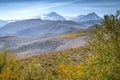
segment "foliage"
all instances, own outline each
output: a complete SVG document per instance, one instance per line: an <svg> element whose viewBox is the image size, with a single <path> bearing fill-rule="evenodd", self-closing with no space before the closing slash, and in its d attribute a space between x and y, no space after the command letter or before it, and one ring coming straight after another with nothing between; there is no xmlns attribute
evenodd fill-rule
<svg viewBox="0 0 120 80"><path fill-rule="evenodd" d="M63 72L60 70L71 70L68 74L71 79L73 78L74 79L78 78L80 74L80 71L81 68L79 64L81 63L85 63L85 59L89 56L88 55L84 53L86 53L86 49L82 48L75 48L77 49L72 49L64 51L58 51L47 54L42 54L34 56L27 57L21 58L20 58L15 54L9 53L6 51L4 51L0 52L0 80L59 80L65 80L68 78L65 78ZM75 73L71 75L70 75L73 71ZM63 67L62 65L63 63ZM77 74L78 72L79 74Z"/></svg>
<svg viewBox="0 0 120 80"><path fill-rule="evenodd" d="M80 76L81 78L82 72L82 65L72 65L68 64L70 65L65 65L61 64L59 67L59 74L61 75L62 79L71 80L69 79L74 80L79 80Z"/></svg>
<svg viewBox="0 0 120 80"><path fill-rule="evenodd" d="M77 37L84 36L88 35L89 31L87 30L82 30L84 31L71 32L72 33L63 34L59 36L58 37L58 38L69 39L73 39Z"/></svg>
<svg viewBox="0 0 120 80"><path fill-rule="evenodd" d="M19 71L20 67L20 64L19 59L18 61L15 57L17 56L14 54L10 54L12 55L7 54L7 51L3 51L1 52L0 53L0 80L18 80L16 79L20 76L21 72Z"/></svg>
<svg viewBox="0 0 120 80"><path fill-rule="evenodd" d="M96 29L96 32L92 35L91 39L89 43L90 43L90 47L89 45L90 50L93 55L92 57L88 58L88 61L86 65L86 70L85 75L84 75L87 80L120 80L120 42L119 44L120 40L120 11L117 11L116 15L108 15L104 16L104 21L102 25L102 26L99 27L99 25Z"/></svg>

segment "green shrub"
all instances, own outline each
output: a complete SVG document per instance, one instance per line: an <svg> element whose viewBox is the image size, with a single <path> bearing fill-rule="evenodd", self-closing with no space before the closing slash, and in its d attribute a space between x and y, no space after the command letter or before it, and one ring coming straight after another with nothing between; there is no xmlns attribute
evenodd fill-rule
<svg viewBox="0 0 120 80"><path fill-rule="evenodd" d="M88 58L87 63L85 68L86 68L84 76L87 80L120 80L120 11L116 11L118 12L114 15L108 15L104 16L104 21L102 25L97 27L96 30L97 31L93 34L89 43L90 44L89 47L91 53L93 54L92 57Z"/></svg>

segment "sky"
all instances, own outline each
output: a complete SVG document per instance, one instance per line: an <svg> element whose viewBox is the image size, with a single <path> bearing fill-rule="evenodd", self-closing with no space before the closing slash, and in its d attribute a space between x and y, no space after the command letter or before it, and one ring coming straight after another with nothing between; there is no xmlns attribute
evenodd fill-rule
<svg viewBox="0 0 120 80"><path fill-rule="evenodd" d="M42 14L47 14L51 12L55 12L63 16L75 17L76 16L81 15L85 15L89 13L95 12L97 14L102 17L106 14L112 14L116 12L116 10L120 10L120 0L0 0L0 19L3 20L13 20L24 19L28 19L36 17L38 17Z"/></svg>

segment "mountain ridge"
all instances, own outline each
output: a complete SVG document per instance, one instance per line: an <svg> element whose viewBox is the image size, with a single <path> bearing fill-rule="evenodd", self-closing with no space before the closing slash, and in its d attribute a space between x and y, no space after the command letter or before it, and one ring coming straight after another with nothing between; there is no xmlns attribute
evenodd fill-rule
<svg viewBox="0 0 120 80"><path fill-rule="evenodd" d="M1 28L0 29L0 35L3 36L10 36L8 35L13 36L43 36L47 35L60 34L69 32L82 29L85 29L91 26L98 24L100 24L100 23L102 19L103 18L100 18L97 14L93 12L94 13L90 13L86 15L80 15L75 18L72 20L65 20L65 18L55 12L52 12L46 15L50 17L46 17L48 18L41 20L43 19L37 18L33 19L21 20L11 22L7 24Z"/></svg>
<svg viewBox="0 0 120 80"><path fill-rule="evenodd" d="M42 16L40 18L44 20L66 20L64 17L59 14L55 12L50 12L52 13L40 15Z"/></svg>
<svg viewBox="0 0 120 80"><path fill-rule="evenodd" d="M8 24L1 28L0 29L0 34L6 36L4 35L18 36L22 36L20 35L25 36L33 36L38 35L36 36L51 34L58 34L65 33L67 32L76 30L81 29L84 27L86 27L82 24L71 21L52 21L48 20L34 19L29 19L31 20L26 20L13 22Z"/></svg>
<svg viewBox="0 0 120 80"><path fill-rule="evenodd" d="M91 12L93 13L90 13L86 15L82 16L84 15L80 16L82 15L76 17L76 18L73 19L73 21L78 22L83 22L93 20L102 21L102 18L98 16L95 12Z"/></svg>

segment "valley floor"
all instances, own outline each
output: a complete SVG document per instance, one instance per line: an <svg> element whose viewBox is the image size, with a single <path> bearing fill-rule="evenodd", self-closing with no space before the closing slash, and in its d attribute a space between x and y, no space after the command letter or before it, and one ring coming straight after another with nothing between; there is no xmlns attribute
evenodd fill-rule
<svg viewBox="0 0 120 80"><path fill-rule="evenodd" d="M87 40L88 40L88 32L86 31L75 31L77 32L73 32L61 34L53 36L39 37L24 37L8 36L0 37L0 50L8 49L6 50L10 51L15 52L21 55L30 55L44 53L48 53L50 52L64 50L71 49L83 46L85 45Z"/></svg>

